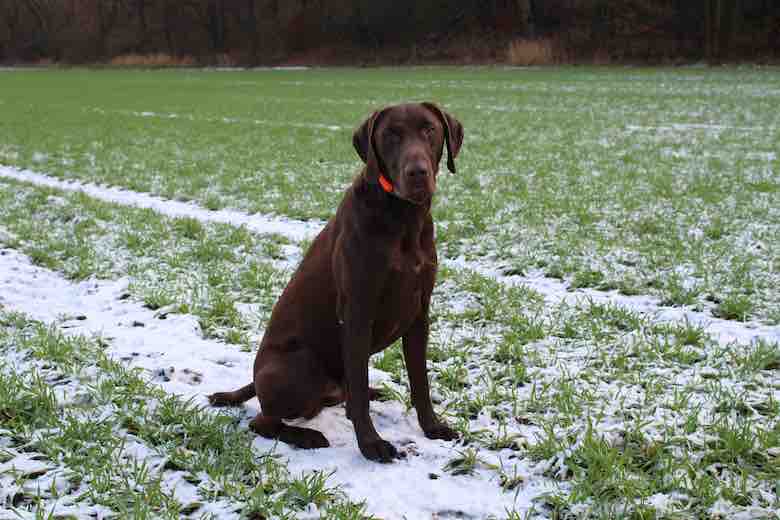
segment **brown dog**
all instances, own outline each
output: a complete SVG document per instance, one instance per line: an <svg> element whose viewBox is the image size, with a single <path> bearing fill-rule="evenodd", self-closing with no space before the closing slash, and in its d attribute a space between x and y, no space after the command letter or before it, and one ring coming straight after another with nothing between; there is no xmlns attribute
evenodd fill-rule
<svg viewBox="0 0 780 520"><path fill-rule="evenodd" d="M254 383L231 392L213 394L208 398L214 406L236 405L258 395L262 410L249 425L256 433L304 448L328 447L328 440L317 430L286 425L282 419L313 418L323 407L346 401L347 416L352 420L361 452L369 459L388 462L399 455L396 449L377 434L369 414L369 400L374 393L368 386L368 358L401 338L414 404L422 430L428 438L453 439L458 435L434 414L428 384L426 354L429 330L429 304L438 265L430 207L445 143L448 151L448 168L455 173L454 160L463 142L462 124L432 103L394 105L374 113L354 132L353 145L366 165L347 191L335 215L316 238L274 308L254 364Z"/></svg>

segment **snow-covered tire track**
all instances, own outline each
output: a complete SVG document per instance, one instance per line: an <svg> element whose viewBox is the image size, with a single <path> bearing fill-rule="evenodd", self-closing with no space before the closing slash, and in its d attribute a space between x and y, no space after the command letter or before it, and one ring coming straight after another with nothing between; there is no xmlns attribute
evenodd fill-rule
<svg viewBox="0 0 780 520"><path fill-rule="evenodd" d="M213 211L200 207L195 204L165 199L148 194L135 192L118 188L74 181L64 181L36 172L0 165L0 177L18 180L41 186L73 192L80 192L102 201L141 208L147 208L169 217L190 217L202 222L221 223L239 226L243 225L253 232L278 234L297 240L311 238L317 234L324 223L313 221L309 222L297 221L281 217L257 214L253 215L238 211L228 210Z"/></svg>
<svg viewBox="0 0 780 520"><path fill-rule="evenodd" d="M470 269L509 285L525 285L542 294L549 304L557 304L563 301L572 302L588 299L601 303L610 303L622 306L663 321L686 320L701 327L724 343L735 341L747 343L759 338L773 342L780 342L780 326L765 326L754 322L742 323L713 317L711 314L682 308L661 306L657 297L649 296L624 296L615 291L607 292L590 289L571 291L566 283L540 274L525 276L501 274L499 266L489 262L473 262L459 259L442 259L446 265ZM232 210L211 211L195 204L169 200L144 193L76 181L64 181L36 172L0 165L0 177L8 178L66 191L81 192L99 200L133 207L148 208L167 216L176 217L189 217L205 223L221 223L238 226L245 226L253 232L278 234L294 240L311 239L318 233L324 224L316 221L300 221L271 215L253 214Z"/></svg>

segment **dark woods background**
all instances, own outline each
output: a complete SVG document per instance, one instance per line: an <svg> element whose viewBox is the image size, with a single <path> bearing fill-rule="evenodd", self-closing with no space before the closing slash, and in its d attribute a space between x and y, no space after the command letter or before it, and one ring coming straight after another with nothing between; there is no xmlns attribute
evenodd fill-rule
<svg viewBox="0 0 780 520"><path fill-rule="evenodd" d="M700 61L778 61L780 57L780 0L286 0L0 0L0 63L71 63L252 65L282 63L349 63L353 64L441 62L588 63L670 63Z"/></svg>

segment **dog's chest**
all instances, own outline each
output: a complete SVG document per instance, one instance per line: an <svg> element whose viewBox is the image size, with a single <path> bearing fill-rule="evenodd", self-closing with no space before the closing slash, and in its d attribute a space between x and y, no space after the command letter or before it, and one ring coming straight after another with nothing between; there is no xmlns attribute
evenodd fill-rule
<svg viewBox="0 0 780 520"><path fill-rule="evenodd" d="M390 268L383 290L375 323L374 336L378 341L374 348L380 350L400 337L404 335L409 328L419 316L423 309L423 296L432 290L435 276L435 257L421 248L404 249L400 247L392 252L390 262Z"/></svg>
<svg viewBox="0 0 780 520"><path fill-rule="evenodd" d="M429 254L417 245L402 241L390 250L389 266L392 275L411 279L419 276L427 264L429 264L431 259Z"/></svg>

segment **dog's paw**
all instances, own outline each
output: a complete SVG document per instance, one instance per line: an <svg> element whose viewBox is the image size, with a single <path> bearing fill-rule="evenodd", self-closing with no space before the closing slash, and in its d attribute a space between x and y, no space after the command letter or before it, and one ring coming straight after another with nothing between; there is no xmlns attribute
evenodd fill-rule
<svg viewBox="0 0 780 520"><path fill-rule="evenodd" d="M403 457L396 448L390 443L380 438L375 439L375 440L360 442L359 447L361 452L367 459L379 462L386 463L392 462L395 459Z"/></svg>
<svg viewBox="0 0 780 520"><path fill-rule="evenodd" d="M220 407L232 406L235 404L231 397L231 392L219 392L207 396L209 404L213 406Z"/></svg>
<svg viewBox="0 0 780 520"><path fill-rule="evenodd" d="M432 426L434 427L429 428L424 431L425 436L430 439L452 440L459 438L459 433L450 427L446 423L438 422Z"/></svg>
<svg viewBox="0 0 780 520"><path fill-rule="evenodd" d="M326 437L320 432L316 430L305 428L286 427L280 436L281 440L302 449L312 449L325 448L331 446Z"/></svg>

